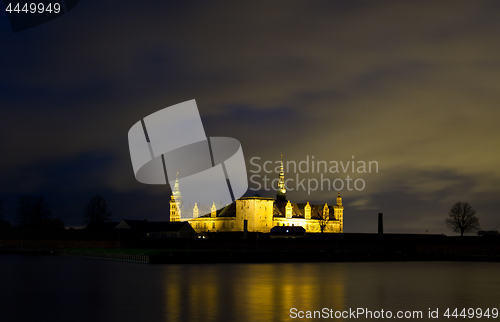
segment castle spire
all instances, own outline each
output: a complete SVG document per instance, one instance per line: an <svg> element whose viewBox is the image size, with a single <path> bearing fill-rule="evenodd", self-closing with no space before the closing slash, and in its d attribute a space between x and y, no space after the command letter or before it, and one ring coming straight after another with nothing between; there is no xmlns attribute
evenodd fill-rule
<svg viewBox="0 0 500 322"><path fill-rule="evenodd" d="M284 174L284 170L282 158L282 154L281 153L280 169L279 178L278 189L276 197L276 201L277 200L283 201L286 200L286 192Z"/></svg>
<svg viewBox="0 0 500 322"><path fill-rule="evenodd" d="M173 191L173 195L175 196L179 196L181 195L179 185L178 176L179 172L177 172L176 175L176 179Z"/></svg>
<svg viewBox="0 0 500 322"><path fill-rule="evenodd" d="M179 186L178 173L177 171L175 184L173 189L171 198L170 203L170 221L180 221L182 209L182 198Z"/></svg>

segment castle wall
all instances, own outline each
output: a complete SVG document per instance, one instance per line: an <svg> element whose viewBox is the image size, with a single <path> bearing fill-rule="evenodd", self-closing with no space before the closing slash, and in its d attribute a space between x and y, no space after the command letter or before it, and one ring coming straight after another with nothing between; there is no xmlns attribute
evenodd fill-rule
<svg viewBox="0 0 500 322"><path fill-rule="evenodd" d="M300 226L304 228L306 232L315 233L321 232L321 221L316 219L295 218L287 219L284 217L273 217L274 200L270 198L260 198L250 197L236 200L236 217L203 217L187 220L197 233L204 232L235 232L244 230L244 220L248 220L248 232L258 232L269 233L272 227L277 226ZM331 220L327 222L323 232L330 233L343 233L343 214L344 206L338 205L333 207L335 220Z"/></svg>
<svg viewBox="0 0 500 322"><path fill-rule="evenodd" d="M309 220L301 218L296 218L288 219L276 217L273 221L273 226L300 226L304 228L306 232L315 233L321 233L320 221L316 219L309 219ZM333 233L338 233L343 232L340 230L341 224L337 221L328 221L325 227L324 232Z"/></svg>
<svg viewBox="0 0 500 322"><path fill-rule="evenodd" d="M201 217L203 218L192 219L188 221L193 228L197 233L206 232L217 232L217 231L221 232L242 231L242 229L238 229L235 223L236 221L234 217L219 217L215 218L207 217Z"/></svg>

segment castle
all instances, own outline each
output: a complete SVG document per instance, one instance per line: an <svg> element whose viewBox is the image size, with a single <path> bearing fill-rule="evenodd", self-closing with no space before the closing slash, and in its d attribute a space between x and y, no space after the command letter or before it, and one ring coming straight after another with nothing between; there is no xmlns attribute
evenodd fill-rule
<svg viewBox="0 0 500 322"><path fill-rule="evenodd" d="M283 164L281 160L278 189L276 198L267 198L258 196L250 197L243 197L224 207L217 207L213 204L208 214L199 217L200 210L196 203L190 210L188 216L193 218L187 220L197 233L206 232L229 232L244 231L246 226L246 231L269 233L273 226L301 226L308 232L314 232L343 233L343 210L342 199L339 193L336 199L336 205L312 205L308 203L293 203L286 199L286 194ZM180 221L182 212L186 211L182 205L182 199L177 178L170 202L170 221Z"/></svg>

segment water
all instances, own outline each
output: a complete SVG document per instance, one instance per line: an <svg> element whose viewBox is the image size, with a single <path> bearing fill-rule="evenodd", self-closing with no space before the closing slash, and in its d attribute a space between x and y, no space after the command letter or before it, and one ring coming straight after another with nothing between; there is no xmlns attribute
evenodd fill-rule
<svg viewBox="0 0 500 322"><path fill-rule="evenodd" d="M361 308L366 308L372 311L389 310L395 314L398 310L423 311L423 321L428 319L428 309L439 309L439 320L464 320L455 318L447 319L442 316L446 308L500 308L500 263L442 262L319 263L293 264L218 264L196 265L149 265L71 257L49 256L0 255L0 321L191 321L306 321L310 319L291 319L290 308L308 312L325 308L339 311ZM357 320L366 321L373 320L361 315ZM331 319L343 321L347 319Z"/></svg>

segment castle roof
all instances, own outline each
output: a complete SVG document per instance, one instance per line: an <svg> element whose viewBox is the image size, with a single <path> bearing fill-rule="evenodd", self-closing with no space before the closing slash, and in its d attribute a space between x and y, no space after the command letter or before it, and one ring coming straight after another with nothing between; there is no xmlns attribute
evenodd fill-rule
<svg viewBox="0 0 500 322"><path fill-rule="evenodd" d="M234 203L232 203L216 211L216 217L236 217L236 204ZM211 213L208 213L204 215L199 217L200 218L207 218L211 217Z"/></svg>
<svg viewBox="0 0 500 322"><path fill-rule="evenodd" d="M236 217L236 203L234 202L222 208L217 210L216 215L217 218L224 217ZM273 217L281 218L285 218L285 209L287 202L281 201L275 201L273 204ZM305 207L308 203L291 203L292 207L292 218L305 218ZM311 210L311 219L318 219L322 218L323 211L324 209L324 205L314 205L310 204ZM334 213L334 205L328 205L330 220L335 220ZM255 197L245 197L238 200L260 199L261 200L274 200L273 198ZM200 218L211 218L211 212L206 214L199 217Z"/></svg>
<svg viewBox="0 0 500 322"><path fill-rule="evenodd" d="M256 196L246 197L242 197L238 199L241 200L250 200L254 199L259 200L274 200L274 198L265 197L261 197L258 195L254 195Z"/></svg>

